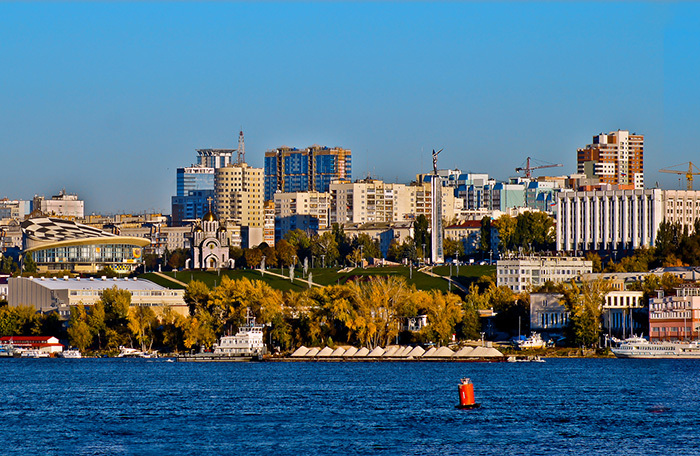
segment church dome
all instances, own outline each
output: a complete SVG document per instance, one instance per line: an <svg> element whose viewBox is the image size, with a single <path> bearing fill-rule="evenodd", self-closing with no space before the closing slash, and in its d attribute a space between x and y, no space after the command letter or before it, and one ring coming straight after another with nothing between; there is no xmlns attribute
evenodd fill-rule
<svg viewBox="0 0 700 456"><path fill-rule="evenodd" d="M202 232L203 230L201 226L197 225L194 230L196 232Z"/></svg>
<svg viewBox="0 0 700 456"><path fill-rule="evenodd" d="M217 219L213 212L210 209L204 216L202 220L202 221L206 222L210 222L218 220Z"/></svg>

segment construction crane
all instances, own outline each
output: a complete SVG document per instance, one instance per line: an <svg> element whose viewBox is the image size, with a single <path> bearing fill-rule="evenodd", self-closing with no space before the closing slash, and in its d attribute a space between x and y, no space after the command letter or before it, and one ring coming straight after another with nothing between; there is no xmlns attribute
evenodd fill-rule
<svg viewBox="0 0 700 456"><path fill-rule="evenodd" d="M693 175L700 175L700 169L691 162L687 162L688 167L687 171L670 169L676 167L685 166L686 164L685 162L678 165L675 165L668 168L660 169L659 171L664 173L668 173L681 175L685 175L687 182L687 190L692 190L693 186ZM694 172L693 169L697 170L699 172Z"/></svg>
<svg viewBox="0 0 700 456"><path fill-rule="evenodd" d="M530 166L531 157L527 157L526 162L526 167L520 167L514 169L517 172L525 171L525 176L530 179L532 170L554 167L560 167L564 165L560 164L551 164L535 166Z"/></svg>

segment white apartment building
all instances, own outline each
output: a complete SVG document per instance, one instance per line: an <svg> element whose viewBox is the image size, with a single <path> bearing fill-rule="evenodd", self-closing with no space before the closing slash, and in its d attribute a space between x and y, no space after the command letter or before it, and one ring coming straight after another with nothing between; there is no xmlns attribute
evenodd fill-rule
<svg viewBox="0 0 700 456"><path fill-rule="evenodd" d="M679 223L688 229L691 234L694 230L694 223L695 219L700 218L700 191L692 190L664 190L664 217L666 221L673 223Z"/></svg>
<svg viewBox="0 0 700 456"><path fill-rule="evenodd" d="M556 238L557 251L587 251L633 249L645 246L653 246L659 226L664 217L664 191L656 189L617 190L562 192L556 194L557 233Z"/></svg>
<svg viewBox="0 0 700 456"><path fill-rule="evenodd" d="M263 228L263 168L251 168L245 163L239 164L228 164L227 166L215 169L215 189L216 211L220 219L225 221L230 220L239 225L254 228ZM262 239L262 230L260 235Z"/></svg>
<svg viewBox="0 0 700 456"><path fill-rule="evenodd" d="M535 287L543 285L548 281L559 283L575 278L583 274L592 272L592 262L578 257L524 257L499 260L497 264L497 286L506 286L516 292L526 291L530 285Z"/></svg>
<svg viewBox="0 0 700 456"><path fill-rule="evenodd" d="M360 223L397 222L411 220L421 214L430 219L432 212L432 195L430 182L414 185L409 185L394 183L387 183L377 180L369 179L352 183L337 182L331 183L329 191L332 195L334 208L331 214L331 223ZM454 187L442 187L442 217L449 221L462 211L464 204L463 199L454 197Z"/></svg>
<svg viewBox="0 0 700 456"><path fill-rule="evenodd" d="M33 200L33 210L40 210L43 214L48 215L64 217L74 217L79 218L84 217L84 201L78 199L78 196L74 194L67 194L64 189L59 194L51 197L51 199L46 199L42 196L35 196Z"/></svg>
<svg viewBox="0 0 700 456"><path fill-rule="evenodd" d="M274 210L276 219L282 219L298 215L309 215L318 219L318 229L324 229L330 226L331 196L330 192L317 192L312 192L274 193Z"/></svg>

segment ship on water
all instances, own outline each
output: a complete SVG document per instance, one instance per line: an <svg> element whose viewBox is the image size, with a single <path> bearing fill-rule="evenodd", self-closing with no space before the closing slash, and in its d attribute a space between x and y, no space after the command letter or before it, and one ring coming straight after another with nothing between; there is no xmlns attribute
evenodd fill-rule
<svg viewBox="0 0 700 456"><path fill-rule="evenodd" d="M222 336L218 343L214 344L212 352L189 355L178 356L176 361L240 361L261 360L265 352L265 348L263 340L263 325L256 324L254 316L248 311L246 317L246 324L239 326L238 331L235 335L230 335Z"/></svg>
<svg viewBox="0 0 700 456"><path fill-rule="evenodd" d="M645 359L658 358L676 358L681 359L696 358L700 358L700 341L677 341L652 342L640 337L634 337L623 341L616 347L610 349L617 358L641 358Z"/></svg>

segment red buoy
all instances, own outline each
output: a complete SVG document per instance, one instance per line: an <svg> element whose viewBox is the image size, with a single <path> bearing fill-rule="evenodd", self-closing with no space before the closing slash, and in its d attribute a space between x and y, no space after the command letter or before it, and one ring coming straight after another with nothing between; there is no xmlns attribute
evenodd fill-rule
<svg viewBox="0 0 700 456"><path fill-rule="evenodd" d="M458 387L459 394L460 398L460 404L456 406L456 408L463 409L470 409L479 408L481 404L475 403L473 383L472 384L469 378L463 378L460 383Z"/></svg>

